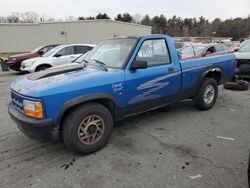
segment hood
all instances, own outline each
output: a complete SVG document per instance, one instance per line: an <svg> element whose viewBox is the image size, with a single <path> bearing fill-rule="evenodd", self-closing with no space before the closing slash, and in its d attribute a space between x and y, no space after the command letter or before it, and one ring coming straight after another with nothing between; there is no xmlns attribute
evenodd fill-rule
<svg viewBox="0 0 250 188"><path fill-rule="evenodd" d="M101 67L93 66L88 65L85 69L82 65L77 65L75 66L68 66L57 69L51 69L22 76L13 81L11 85L11 89L20 94L30 97L41 98L45 96L80 90L97 87L98 85L102 85L114 82L118 79L122 79L121 74L122 70L117 70L111 69L108 71L104 71Z"/></svg>
<svg viewBox="0 0 250 188"><path fill-rule="evenodd" d="M235 52L236 59L246 59L250 60L250 52Z"/></svg>
<svg viewBox="0 0 250 188"><path fill-rule="evenodd" d="M69 73L67 72L77 71L83 69L84 67L83 65L77 64L79 65L66 66L68 65L64 66L56 67L35 73L31 74L28 75L27 78L28 79L33 81L49 77L55 76L60 74Z"/></svg>
<svg viewBox="0 0 250 188"><path fill-rule="evenodd" d="M10 56L10 58L23 58L28 56L35 55L32 53L21 53L23 54L18 54Z"/></svg>
<svg viewBox="0 0 250 188"><path fill-rule="evenodd" d="M35 58L31 58L23 61L22 64L24 63L37 61L42 59L42 57L33 57Z"/></svg>
<svg viewBox="0 0 250 188"><path fill-rule="evenodd" d="M51 70L52 69L65 68L74 66L79 65L82 67L84 66L84 64L76 63L70 61L68 62L67 63L67 64L60 65L58 66L54 66L48 69Z"/></svg>

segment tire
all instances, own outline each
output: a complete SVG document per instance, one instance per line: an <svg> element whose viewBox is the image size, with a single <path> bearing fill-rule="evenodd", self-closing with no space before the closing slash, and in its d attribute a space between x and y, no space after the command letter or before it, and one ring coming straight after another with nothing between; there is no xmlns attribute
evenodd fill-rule
<svg viewBox="0 0 250 188"><path fill-rule="evenodd" d="M218 94L218 88L216 80L215 80L211 78L203 78L203 79L200 84L196 94L193 99L194 104L198 109L203 110L207 110L213 107L216 101Z"/></svg>
<svg viewBox="0 0 250 188"><path fill-rule="evenodd" d="M107 108L100 104L96 103L87 103L78 107L77 107L70 112L65 119L63 123L62 132L63 141L68 148L69 149L79 154L90 154L104 147L111 135L113 128L113 119L111 114Z"/></svg>
<svg viewBox="0 0 250 188"><path fill-rule="evenodd" d="M234 82L228 82L223 85L225 89L242 91L243 90L248 90L249 88L249 83L247 81L241 80L237 80Z"/></svg>
<svg viewBox="0 0 250 188"><path fill-rule="evenodd" d="M36 72L37 72L48 69L49 67L50 69L50 67L46 65L42 65L38 67L37 67L35 71Z"/></svg>

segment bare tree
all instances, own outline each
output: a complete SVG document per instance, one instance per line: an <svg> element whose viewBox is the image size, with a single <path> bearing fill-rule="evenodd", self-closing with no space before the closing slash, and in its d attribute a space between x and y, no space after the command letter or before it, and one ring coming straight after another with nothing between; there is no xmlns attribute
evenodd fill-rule
<svg viewBox="0 0 250 188"><path fill-rule="evenodd" d="M39 22L39 15L37 13L33 12L27 12L20 14L20 16L21 22L28 23L35 23Z"/></svg>
<svg viewBox="0 0 250 188"><path fill-rule="evenodd" d="M143 17L139 14L136 14L132 16L133 18L133 22L139 24L141 22L142 18Z"/></svg>
<svg viewBox="0 0 250 188"><path fill-rule="evenodd" d="M7 21L6 17L2 16L0 16L0 23L6 23Z"/></svg>
<svg viewBox="0 0 250 188"><path fill-rule="evenodd" d="M64 20L67 21L76 21L78 19L73 16L69 16L69 17Z"/></svg>
<svg viewBox="0 0 250 188"><path fill-rule="evenodd" d="M6 17L6 21L9 23L20 23L21 22L20 18L20 14L16 12L12 12L14 13L10 13L12 14Z"/></svg>

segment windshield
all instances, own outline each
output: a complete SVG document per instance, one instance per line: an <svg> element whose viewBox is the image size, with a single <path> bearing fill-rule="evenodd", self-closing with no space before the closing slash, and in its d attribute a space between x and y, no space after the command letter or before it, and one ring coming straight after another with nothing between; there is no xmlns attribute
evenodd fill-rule
<svg viewBox="0 0 250 188"><path fill-rule="evenodd" d="M31 53L34 53L38 51L43 48L43 46L39 46L39 47L31 51Z"/></svg>
<svg viewBox="0 0 250 188"><path fill-rule="evenodd" d="M248 41L244 42L244 43L240 48L238 51L241 52L250 52L250 41Z"/></svg>
<svg viewBox="0 0 250 188"><path fill-rule="evenodd" d="M85 58L89 53L89 51L85 53L78 57L73 61L71 62L76 63L82 63Z"/></svg>
<svg viewBox="0 0 250 188"><path fill-rule="evenodd" d="M49 57L50 56L60 49L62 46L58 46L50 50L41 57Z"/></svg>
<svg viewBox="0 0 250 188"><path fill-rule="evenodd" d="M91 51L89 53L86 57L85 60L92 64L92 63L101 62L107 66L108 67L118 68L122 68L122 67L126 60L132 49L132 48L136 42L136 39L111 39L113 40L108 40L101 42Z"/></svg>

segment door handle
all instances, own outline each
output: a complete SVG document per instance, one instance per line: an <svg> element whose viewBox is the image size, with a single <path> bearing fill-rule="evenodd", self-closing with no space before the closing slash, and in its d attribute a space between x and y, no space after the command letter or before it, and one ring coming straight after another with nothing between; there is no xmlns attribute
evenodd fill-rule
<svg viewBox="0 0 250 188"><path fill-rule="evenodd" d="M175 71L174 70L174 68L175 67L172 66L168 67L168 71L171 72Z"/></svg>

